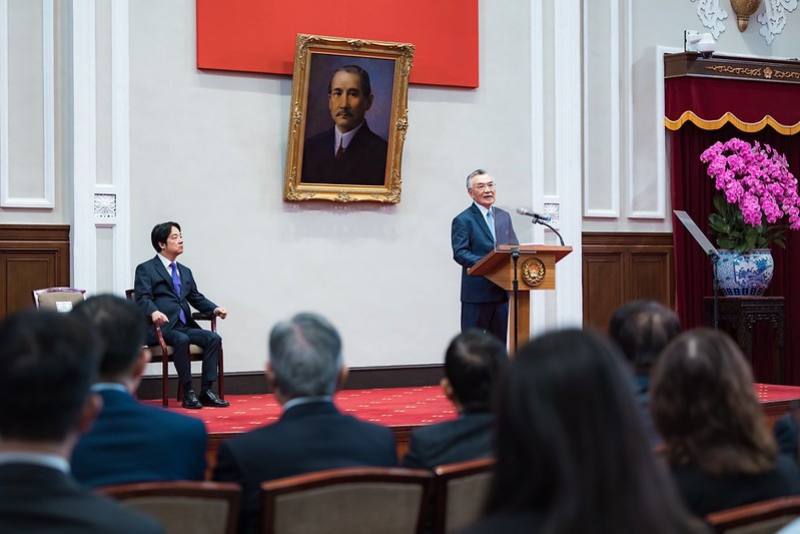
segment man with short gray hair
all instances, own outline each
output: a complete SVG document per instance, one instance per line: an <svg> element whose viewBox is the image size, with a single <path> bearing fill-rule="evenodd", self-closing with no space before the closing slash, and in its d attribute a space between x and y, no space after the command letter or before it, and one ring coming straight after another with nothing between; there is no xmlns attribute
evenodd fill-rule
<svg viewBox="0 0 800 534"><path fill-rule="evenodd" d="M496 198L496 187L494 178L485 170L477 169L468 175L466 179L467 192L473 202L452 220L451 239L454 260L462 266L461 285L461 328L463 333L472 327L494 334L504 345L507 339L508 317L508 296L506 291L482 276L467 275L467 270L495 248L499 244L518 244L509 213L494 206Z"/></svg>
<svg viewBox="0 0 800 534"><path fill-rule="evenodd" d="M261 482L304 473L340 467L363 466L393 466L398 463L393 435L388 428L365 422L339 412L333 401L333 394L346 378L347 369L343 362L341 338L333 325L320 315L300 312L289 320L274 325L269 337L269 357L266 369L267 380L284 411L278 421L221 443L214 475L214 480L241 483L244 499L240 524L242 532L255 532L259 524L259 490Z"/></svg>

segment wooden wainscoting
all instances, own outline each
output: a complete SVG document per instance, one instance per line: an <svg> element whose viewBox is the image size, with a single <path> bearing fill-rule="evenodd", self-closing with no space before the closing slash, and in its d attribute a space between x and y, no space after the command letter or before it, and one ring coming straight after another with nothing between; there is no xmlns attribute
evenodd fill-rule
<svg viewBox="0 0 800 534"><path fill-rule="evenodd" d="M70 227L66 225L15 225L0 225L0 278L3 282L0 286L0 317L33 306L32 291L41 288L70 285Z"/></svg>
<svg viewBox="0 0 800 534"><path fill-rule="evenodd" d="M605 331L610 317L618 306L627 301L637 299L652 299L674 308L675 296L675 284L672 233L604 233L586 232L582 234L583 257L583 309L584 323Z"/></svg>

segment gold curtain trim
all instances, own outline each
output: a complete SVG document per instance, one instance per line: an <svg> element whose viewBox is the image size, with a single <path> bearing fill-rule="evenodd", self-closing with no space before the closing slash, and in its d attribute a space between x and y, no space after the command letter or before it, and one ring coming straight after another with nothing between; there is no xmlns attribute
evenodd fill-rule
<svg viewBox="0 0 800 534"><path fill-rule="evenodd" d="M785 125L780 123L771 116L767 115L757 122L746 122L740 119L730 112L726 112L723 116L715 120L708 120L701 118L691 111L686 111L676 120L672 120L667 117L664 118L664 123L666 128L672 131L678 130L687 122L691 122L696 126L704 130L717 130L728 124L732 124L741 131L749 133L758 132L769 126L782 135L793 135L800 132L800 122L793 125Z"/></svg>

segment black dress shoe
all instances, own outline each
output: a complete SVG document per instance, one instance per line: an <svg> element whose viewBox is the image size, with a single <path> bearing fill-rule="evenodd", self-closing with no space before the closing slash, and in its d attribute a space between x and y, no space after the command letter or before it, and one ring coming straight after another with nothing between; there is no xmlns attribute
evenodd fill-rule
<svg viewBox="0 0 800 534"><path fill-rule="evenodd" d="M197 395L194 390L188 389L183 393L182 407L186 409L201 409L202 407L201 403Z"/></svg>
<svg viewBox="0 0 800 534"><path fill-rule="evenodd" d="M221 399L215 395L213 391L209 390L205 390L200 393L199 399L200 403L204 406L213 407L227 407L231 404L229 402Z"/></svg>

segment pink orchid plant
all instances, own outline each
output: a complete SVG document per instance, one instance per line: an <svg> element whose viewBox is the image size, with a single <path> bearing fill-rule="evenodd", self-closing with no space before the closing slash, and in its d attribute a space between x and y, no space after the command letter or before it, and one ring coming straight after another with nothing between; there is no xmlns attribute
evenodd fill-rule
<svg viewBox="0 0 800 534"><path fill-rule="evenodd" d="M713 199L716 212L709 215L709 224L719 247L725 249L733 249L742 253L756 249L767 248L772 242L785 248L784 233L787 227L793 230L800 230L800 198L798 194L798 181L790 171L786 157L767 144L751 143L733 137L724 143L716 142L701 154L700 161L707 164L707 175L715 180L715 187L718 192Z"/></svg>

